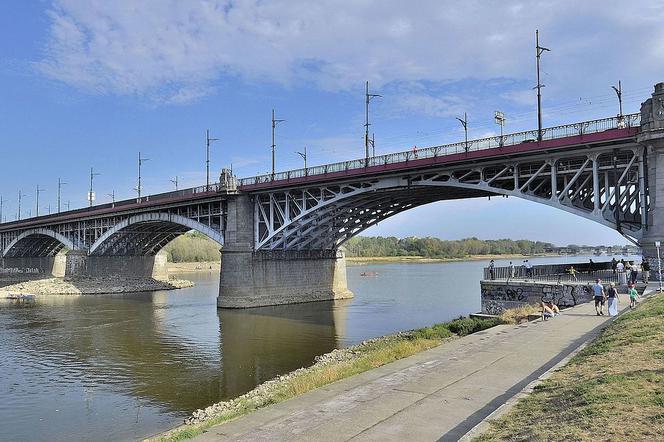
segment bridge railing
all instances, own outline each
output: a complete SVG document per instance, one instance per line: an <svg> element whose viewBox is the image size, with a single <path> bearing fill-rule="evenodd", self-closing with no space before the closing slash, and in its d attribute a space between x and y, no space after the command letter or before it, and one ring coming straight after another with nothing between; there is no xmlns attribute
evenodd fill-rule
<svg viewBox="0 0 664 442"><path fill-rule="evenodd" d="M533 265L529 271L524 265L515 266L513 273L509 266L494 267L494 273L493 278L489 267L484 268L484 280L508 280L512 279L521 280L562 282L572 281L585 282L591 282L598 278L605 282L619 282L619 275L612 270L612 262L607 262L581 263L539 265ZM573 266L576 271L574 276L569 270Z"/></svg>
<svg viewBox="0 0 664 442"><path fill-rule="evenodd" d="M304 177L360 169L367 167L406 162L412 160L438 157L466 152L483 150L519 144L526 142L536 142L538 134L536 129L499 136L494 136L485 138L454 143L423 148L414 148L410 150L371 157L367 159L359 159L280 172L273 175L267 174L239 179L239 186L258 184ZM602 132L606 130L640 126L640 113L626 115L551 127L543 129L542 140L549 140L573 136Z"/></svg>

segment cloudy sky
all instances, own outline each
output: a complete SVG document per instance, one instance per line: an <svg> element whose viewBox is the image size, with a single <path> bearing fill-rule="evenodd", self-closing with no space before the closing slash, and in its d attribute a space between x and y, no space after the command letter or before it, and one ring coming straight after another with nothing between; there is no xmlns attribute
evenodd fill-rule
<svg viewBox="0 0 664 442"><path fill-rule="evenodd" d="M136 158L139 151L151 160L144 164L144 193L172 189L171 180L177 175L182 187L204 184L205 128L221 140L212 145L213 170L232 164L238 176L250 176L270 170L270 109L286 121L277 128L277 169L300 167L300 159L294 152L307 146L311 165L363 156L363 98L365 80L384 98L372 102L372 120L378 154L462 140L463 132L455 117L468 113L470 138L494 135L493 111L500 109L507 115L507 132L536 128L534 34L539 27L542 45L551 48L542 58L544 125L562 124L617 114L617 100L610 86L623 81L625 112L636 112L656 82L664 81L664 3L649 1L616 2L608 1L394 1L386 0L320 1L103 0L15 1L0 2L0 164L0 188L7 220L15 217L18 190L26 194L23 207L34 214L36 185L46 190L40 196L40 212L54 209L58 176L67 182L62 195L73 207L84 206L90 166L102 174L94 179L99 201L133 196L136 178ZM557 243L623 243L621 237L606 227L544 206L514 199L495 198L433 204L401 214L369 230L366 234L436 236L450 239L470 236L543 239Z"/></svg>

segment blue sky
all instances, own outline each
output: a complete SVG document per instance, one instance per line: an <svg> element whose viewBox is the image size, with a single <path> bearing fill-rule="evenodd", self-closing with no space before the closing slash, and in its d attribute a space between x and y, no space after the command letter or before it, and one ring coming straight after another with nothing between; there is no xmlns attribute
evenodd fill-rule
<svg viewBox="0 0 664 442"><path fill-rule="evenodd" d="M95 189L101 202L114 190L119 199L135 196L137 153L151 159L144 164L144 194L172 189L171 179L178 175L182 187L204 184L205 128L221 140L212 146L213 171L232 164L238 176L249 176L270 170L270 109L286 120L277 131L277 169L300 167L302 161L294 152L307 146L311 165L363 156L363 91L365 79L385 98L372 102L372 119L378 154L461 140L464 133L455 118L467 112L471 139L497 133L491 116L500 108L508 118L506 132L536 127L534 30L540 28L541 44L552 49L542 59L545 126L617 114L617 101L610 86L623 81L625 112L636 112L656 82L664 81L664 5L657 2L582 2L380 1L183 1L44 1L7 1L0 3L0 158L0 193L6 201L4 217L14 219L18 189L24 192L23 214L35 211L35 186L47 189L40 195L40 213L54 208L58 176L67 182L62 197L74 207L84 206L90 166L102 174L95 178ZM559 243L625 243L618 234L596 223L514 197L438 203L406 212L369 230L365 234L436 236L450 239L470 236L528 238Z"/></svg>

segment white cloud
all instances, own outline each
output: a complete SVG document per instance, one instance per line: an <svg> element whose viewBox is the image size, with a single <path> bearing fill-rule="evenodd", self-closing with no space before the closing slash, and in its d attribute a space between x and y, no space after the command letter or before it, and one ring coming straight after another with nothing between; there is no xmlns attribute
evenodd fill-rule
<svg viewBox="0 0 664 442"><path fill-rule="evenodd" d="M543 30L543 42L553 49L544 63L545 79L569 88L574 80L587 87L582 79L612 71L636 83L643 83L644 73L661 70L664 8L660 2L634 1L626 8L609 7L603 2L541 1L523 6L522 2L508 0L498 3L471 0L464 2L423 0L413 3L391 0L316 1L274 0L221 1L209 0L113 0L55 0L49 10L50 34L42 59L36 62L37 69L48 77L92 93L145 97L157 103L186 103L215 92L215 83L231 77L288 84L304 80L329 91L353 88L368 79L378 86L396 82L442 82L461 79L532 78L533 28L539 25ZM420 108L435 117L457 112L455 99L412 95L404 97L404 106Z"/></svg>

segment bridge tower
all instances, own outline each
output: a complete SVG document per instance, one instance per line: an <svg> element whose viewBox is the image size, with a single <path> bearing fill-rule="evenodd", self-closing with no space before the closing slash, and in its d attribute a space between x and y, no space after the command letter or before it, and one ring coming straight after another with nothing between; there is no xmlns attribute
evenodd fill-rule
<svg viewBox="0 0 664 442"><path fill-rule="evenodd" d="M655 85L654 92L641 106L641 130L637 137L637 141L646 147L647 155L647 166L646 183L649 193L649 209L646 219L645 233L639 241L643 251L644 258L650 261L652 270L657 271L655 241L664 241L664 81Z"/></svg>

